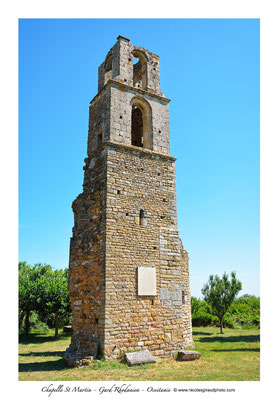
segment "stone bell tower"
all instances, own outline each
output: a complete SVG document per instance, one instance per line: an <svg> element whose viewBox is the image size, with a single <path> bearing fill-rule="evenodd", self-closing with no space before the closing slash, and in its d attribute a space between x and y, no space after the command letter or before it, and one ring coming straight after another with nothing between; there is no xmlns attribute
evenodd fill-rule
<svg viewBox="0 0 279 400"><path fill-rule="evenodd" d="M188 256L179 237L177 224L175 168L175 158L170 155L168 100L160 90L160 58L142 47L133 46L128 38L119 36L98 70L98 92L90 104L87 155L85 161L83 191L73 203L74 225L70 246L70 267L69 287L73 313L73 332L72 341L65 358L71 363L85 363L96 356L98 348L107 359L116 359L126 350L148 349L152 354L161 358L170 356L172 351L193 345L192 336L188 260ZM138 63L132 62L137 57Z"/></svg>

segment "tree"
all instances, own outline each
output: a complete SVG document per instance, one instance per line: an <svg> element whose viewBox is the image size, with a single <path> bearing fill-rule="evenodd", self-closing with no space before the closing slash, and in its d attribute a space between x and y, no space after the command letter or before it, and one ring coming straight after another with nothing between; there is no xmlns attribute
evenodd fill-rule
<svg viewBox="0 0 279 400"><path fill-rule="evenodd" d="M211 275L208 281L202 289L202 293L206 302L211 306L211 310L212 314L217 316L219 320L220 324L220 333L223 333L223 320L224 316L228 310L233 301L235 297L243 287L240 281L236 279L236 273L231 271L231 282L229 279L229 275L225 273L221 279L218 275Z"/></svg>
<svg viewBox="0 0 279 400"><path fill-rule="evenodd" d="M50 265L42 264L36 264L33 266L29 265L25 262L19 262L19 289L18 293L19 309L20 317L25 319L24 320L25 333L28 334L30 330L30 316L32 311L38 311L40 308L40 302L42 305L40 294L39 281L41 277L50 273L51 269Z"/></svg>
<svg viewBox="0 0 279 400"><path fill-rule="evenodd" d="M40 281L38 283L41 292L41 296L43 299L43 305L39 312L42 317L43 318L52 313L55 314L55 337L58 338L59 318L62 314L71 313L71 306L69 297L68 286L68 269L64 270L55 270L46 275L41 277Z"/></svg>
<svg viewBox="0 0 279 400"><path fill-rule="evenodd" d="M68 269L64 270L52 270L51 265L41 264L36 264L32 267L25 262L19 262L19 316L22 321L24 318L25 333L28 334L30 330L30 320L31 312L34 311L39 315L41 320L47 321L54 313L55 317L55 337L58 337L59 319L60 315L69 315L71 311L71 307L68 290Z"/></svg>

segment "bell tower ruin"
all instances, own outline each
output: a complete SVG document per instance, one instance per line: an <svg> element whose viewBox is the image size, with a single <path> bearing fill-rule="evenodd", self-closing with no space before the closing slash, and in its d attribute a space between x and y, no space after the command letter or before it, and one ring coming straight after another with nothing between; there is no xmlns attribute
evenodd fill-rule
<svg viewBox="0 0 279 400"><path fill-rule="evenodd" d="M69 288L73 314L73 332L71 344L64 358L76 366L97 357L97 351L101 351L106 359L117 359L127 350L147 350L160 358L169 357L173 351L193 345L192 336L188 257L180 239L177 224L175 168L175 158L170 155L168 100L160 90L160 58L144 48L132 45L129 39L120 35L98 70L98 93L90 103L87 154L85 161L83 191L73 202L74 226L70 246L69 277ZM137 63L132 62L134 58L138 59Z"/></svg>

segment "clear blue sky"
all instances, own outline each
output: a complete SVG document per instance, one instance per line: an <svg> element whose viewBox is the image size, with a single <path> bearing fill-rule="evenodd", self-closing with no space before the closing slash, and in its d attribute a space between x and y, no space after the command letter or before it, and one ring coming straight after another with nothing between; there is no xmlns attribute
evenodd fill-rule
<svg viewBox="0 0 279 400"><path fill-rule="evenodd" d="M177 158L176 165L178 216L180 235L190 258L190 283L192 296L201 297L200 289L211 274L235 271L243 284L242 293L259 295L259 212L260 98L260 24L258 19L181 19L69 20L26 20L19 21L19 260L33 264L39 262L47 263L56 268L68 267L69 243L73 222L71 203L82 190L84 160L86 153L89 102L97 92L97 70L119 34L129 38L134 45L142 46L159 55L161 62L161 89L170 100L170 122L171 154Z"/></svg>

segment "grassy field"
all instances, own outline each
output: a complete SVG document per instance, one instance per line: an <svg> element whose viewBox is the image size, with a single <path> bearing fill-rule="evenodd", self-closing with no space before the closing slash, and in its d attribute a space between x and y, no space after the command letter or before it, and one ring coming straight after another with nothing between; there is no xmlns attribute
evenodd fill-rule
<svg viewBox="0 0 279 400"><path fill-rule="evenodd" d="M95 361L92 366L81 368L67 368L62 358L65 350L69 345L70 337L61 335L58 340L54 340L52 331L47 334L32 334L27 336L23 335L20 337L19 352L19 380L24 381L126 381L258 381L260 377L260 330L225 329L223 335L219 335L219 328L210 327L202 328L193 328L193 334L196 350L201 352L200 360L185 362L177 362L173 360L158 361L154 364L149 364L136 367L129 367L122 362Z"/></svg>

